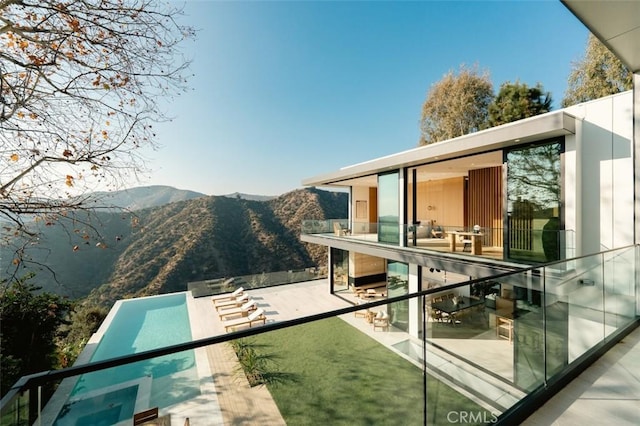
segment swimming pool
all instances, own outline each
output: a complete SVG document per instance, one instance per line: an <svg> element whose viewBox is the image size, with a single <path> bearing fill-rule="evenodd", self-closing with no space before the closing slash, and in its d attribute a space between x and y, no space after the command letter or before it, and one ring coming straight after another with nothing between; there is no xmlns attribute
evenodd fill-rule
<svg viewBox="0 0 640 426"><path fill-rule="evenodd" d="M109 425L130 419L137 408L135 402L142 400L147 407L167 407L200 395L199 382L193 349L105 370L82 375L73 389L67 402L59 414L55 424L59 426L68 425L95 424L96 416L109 420ZM118 301L110 313L111 321L105 321L106 328L89 361L98 361L186 342L192 339L185 293Z"/></svg>

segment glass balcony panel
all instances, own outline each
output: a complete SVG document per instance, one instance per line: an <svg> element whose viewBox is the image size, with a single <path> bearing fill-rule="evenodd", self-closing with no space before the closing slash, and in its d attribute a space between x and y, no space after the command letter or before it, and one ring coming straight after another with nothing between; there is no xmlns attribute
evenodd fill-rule
<svg viewBox="0 0 640 426"><path fill-rule="evenodd" d="M507 312L507 308L498 295L500 291L500 284L493 281L487 281L445 290L426 296L425 305L427 356L428 368L432 369L437 377L452 377L456 384L467 390L467 396L489 413L482 416L498 414L516 403L523 392L515 386L515 375L514 356L515 340L512 315ZM479 408L475 407L472 411L477 412Z"/></svg>
<svg viewBox="0 0 640 426"><path fill-rule="evenodd" d="M402 418L405 424L423 424L423 373L419 363L407 359L390 345L381 343L381 338L395 340L392 331L390 311L385 304L367 309L364 305L359 311L249 337L235 343L239 361L243 368L248 384L256 380L256 385L265 384L286 424L308 424L311 418L316 424L383 424L394 418Z"/></svg>
<svg viewBox="0 0 640 426"><path fill-rule="evenodd" d="M549 274L546 283L548 304L554 300L566 306L567 314L567 361L571 363L590 349L604 338L603 257L599 254L578 259L568 263L573 267L562 274Z"/></svg>
<svg viewBox="0 0 640 426"><path fill-rule="evenodd" d="M538 270L516 273L505 278L500 278L487 283L492 285L485 289L485 302L489 326L494 330L498 339L508 341L510 351L499 358L505 372L501 376L518 389L532 390L542 384L544 379L543 308L542 278Z"/></svg>
<svg viewBox="0 0 640 426"><path fill-rule="evenodd" d="M603 270L604 278L604 328L605 338L618 329L629 324L637 316L636 307L636 288L634 284L637 272L635 263L636 253L635 247L603 254L604 260L604 266Z"/></svg>
<svg viewBox="0 0 640 426"><path fill-rule="evenodd" d="M29 425L29 414L30 396L32 392L28 390L14 394L10 399L5 402L0 413L0 424L10 426L25 426Z"/></svg>
<svg viewBox="0 0 640 426"><path fill-rule="evenodd" d="M241 288L245 290L269 287L285 284L289 284L310 281L327 277L327 269L313 266L308 268L292 270L272 272L265 272L258 274L253 274L233 277L191 282L187 283L187 289L196 297L201 297L229 293Z"/></svg>

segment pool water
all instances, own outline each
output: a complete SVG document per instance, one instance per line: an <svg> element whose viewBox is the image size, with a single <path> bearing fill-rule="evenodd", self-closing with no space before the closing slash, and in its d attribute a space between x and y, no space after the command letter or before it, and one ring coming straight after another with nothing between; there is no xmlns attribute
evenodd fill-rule
<svg viewBox="0 0 640 426"><path fill-rule="evenodd" d="M90 405L94 403L104 410L105 399L109 399L108 407L118 406L110 398L118 394L118 385L127 386L129 393L133 387L137 395L133 400L142 398L137 385L131 386L134 381L150 381L150 391L143 397L148 399L148 407L167 407L186 400L194 398L200 394L194 351L190 350L82 375L71 393L70 398L58 417L55 425L77 424L80 419L76 414L87 410L72 410L74 406ZM169 295L120 301L113 309L117 309L113 318L91 357L90 363L186 342L192 340L185 293ZM121 410L109 410L109 418L117 417L119 421L131 419L133 412L133 405L123 401ZM127 399L131 402L131 397L128 393ZM99 392L108 389L109 393Z"/></svg>

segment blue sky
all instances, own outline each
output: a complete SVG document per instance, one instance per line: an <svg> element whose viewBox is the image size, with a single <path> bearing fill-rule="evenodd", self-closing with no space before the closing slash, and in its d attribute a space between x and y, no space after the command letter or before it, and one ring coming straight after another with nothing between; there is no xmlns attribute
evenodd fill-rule
<svg viewBox="0 0 640 426"><path fill-rule="evenodd" d="M162 184L218 196L235 192L276 195L301 187L302 179L417 146L420 112L430 86L462 64L489 71L496 93L501 82L519 80L533 86L539 81L553 95L555 108L559 108L572 62L578 60L584 52L588 31L559 1L292 2L243 2L187 1L184 22L199 30L196 41L185 44L185 54L193 59L191 90L163 107L176 119L156 127L161 149L147 154L153 174L138 185Z"/></svg>

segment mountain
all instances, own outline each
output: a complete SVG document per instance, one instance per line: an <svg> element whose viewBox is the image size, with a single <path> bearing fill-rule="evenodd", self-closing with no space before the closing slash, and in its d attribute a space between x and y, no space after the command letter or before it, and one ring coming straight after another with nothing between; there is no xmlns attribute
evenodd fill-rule
<svg viewBox="0 0 640 426"><path fill-rule="evenodd" d="M187 282L230 276L295 269L326 264L326 249L303 243L299 239L302 220L340 218L347 217L347 194L311 189L299 189L266 201L257 201L221 196L205 196L125 213L99 213L82 221L93 220L94 226L99 226L101 241L88 240L84 232L73 232L56 225L44 229L40 244L43 248L31 253L42 266L37 269L36 283L46 290L75 297L85 297L93 303L109 306L117 299L186 290ZM47 267L56 272L56 283Z"/></svg>
<svg viewBox="0 0 640 426"><path fill-rule="evenodd" d="M109 192L98 192L93 195L102 204L108 206L113 206L132 211L139 210L150 207L156 207L175 202L193 199L205 196L205 194L187 190L181 190L168 186L155 185L132 188L124 190Z"/></svg>
<svg viewBox="0 0 640 426"><path fill-rule="evenodd" d="M258 201L267 201L278 197L274 196L260 195L251 194L248 194L236 192L234 193L225 195L226 197L231 198L239 198L247 200Z"/></svg>

